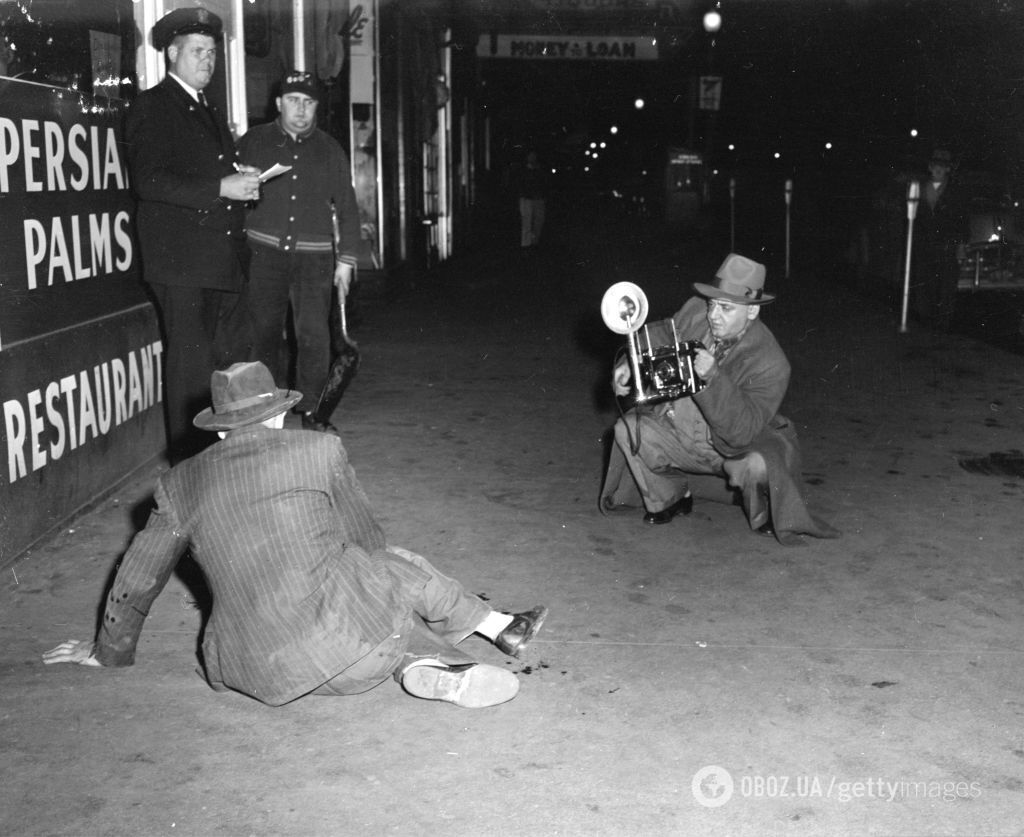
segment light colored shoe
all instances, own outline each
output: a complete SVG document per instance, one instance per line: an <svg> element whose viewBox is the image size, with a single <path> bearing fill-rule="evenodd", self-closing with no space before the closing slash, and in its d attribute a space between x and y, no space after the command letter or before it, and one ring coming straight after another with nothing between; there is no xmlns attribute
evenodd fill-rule
<svg viewBox="0 0 1024 837"><path fill-rule="evenodd" d="M520 686L518 678L510 671L487 664L470 664L445 668L429 665L418 665L407 670L402 678L402 685L411 695L425 699L446 701L465 708L482 708L507 702L516 696Z"/></svg>

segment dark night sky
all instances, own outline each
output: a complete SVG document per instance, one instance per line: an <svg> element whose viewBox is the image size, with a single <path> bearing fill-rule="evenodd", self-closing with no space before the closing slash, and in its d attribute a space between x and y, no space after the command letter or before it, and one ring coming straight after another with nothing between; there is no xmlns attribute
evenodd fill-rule
<svg viewBox="0 0 1024 837"><path fill-rule="evenodd" d="M544 141L580 137L580 130L601 131L612 121L632 128L647 141L683 145L690 134L690 80L712 62L714 71L724 77L722 107L712 126L716 150L733 140L746 161L778 150L797 163L820 158L826 140L835 144L831 156L853 164L929 153L932 143L948 144L967 164L999 169L1019 179L1024 151L1024 0L721 0L724 25L712 51L702 30L681 33L676 51L661 60L627 66L576 62L485 62L484 70L497 112L506 115L510 132ZM697 145L706 146L709 114L698 113L693 123ZM641 115L630 108L636 94L649 103ZM556 33L560 22L555 18L544 22ZM910 139L910 128L918 128L920 139Z"/></svg>

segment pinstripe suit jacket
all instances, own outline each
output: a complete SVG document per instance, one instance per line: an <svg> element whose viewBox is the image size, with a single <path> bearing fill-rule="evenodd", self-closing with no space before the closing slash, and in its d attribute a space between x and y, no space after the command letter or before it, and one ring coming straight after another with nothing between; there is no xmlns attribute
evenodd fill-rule
<svg viewBox="0 0 1024 837"><path fill-rule="evenodd" d="M259 425L237 429L206 450L172 469L159 480L155 495L158 506L125 555L109 594L97 642L97 657L103 665L130 665L147 612L187 547L204 573L214 600L202 647L210 682L220 683L272 705L280 705L311 691L367 654L406 625L412 610L398 593L397 572L406 588L425 582L427 575L410 563L387 561L384 537L338 437L309 431L272 430Z"/></svg>

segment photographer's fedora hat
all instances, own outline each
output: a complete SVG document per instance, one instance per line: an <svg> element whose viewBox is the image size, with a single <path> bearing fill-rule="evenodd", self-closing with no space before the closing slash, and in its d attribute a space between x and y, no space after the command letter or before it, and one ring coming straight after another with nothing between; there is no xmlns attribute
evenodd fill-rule
<svg viewBox="0 0 1024 837"><path fill-rule="evenodd" d="M762 292L767 271L764 265L734 253L730 253L716 273L715 284L694 283L693 287L700 294L711 299L725 299L742 305L764 305L774 300L776 296Z"/></svg>
<svg viewBox="0 0 1024 837"><path fill-rule="evenodd" d="M289 409L301 399L301 392L277 388L271 374L265 365L259 362L238 362L224 370L213 371L211 378L212 406L200 412L192 422L197 428L214 431L229 430L262 422Z"/></svg>

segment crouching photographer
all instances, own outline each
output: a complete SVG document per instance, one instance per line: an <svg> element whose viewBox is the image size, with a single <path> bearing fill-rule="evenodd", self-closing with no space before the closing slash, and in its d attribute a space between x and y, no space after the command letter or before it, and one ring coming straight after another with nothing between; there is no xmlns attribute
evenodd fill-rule
<svg viewBox="0 0 1024 837"><path fill-rule="evenodd" d="M835 538L839 533L810 514L800 493L801 464L796 428L778 412L788 387L791 365L770 331L759 319L760 308L776 298L764 292L765 266L737 254L729 254L719 269L712 284L694 283L695 295L671 319L673 339L691 344L693 373L701 380L692 394L651 404L639 403L617 420L613 447L600 502L603 513L644 505L644 522L661 525L692 511L694 496L691 483L711 487L710 495L730 500L738 493L751 528L787 544L801 543L800 534ZM612 385L617 396L628 396L635 373L626 357L614 367Z"/></svg>

